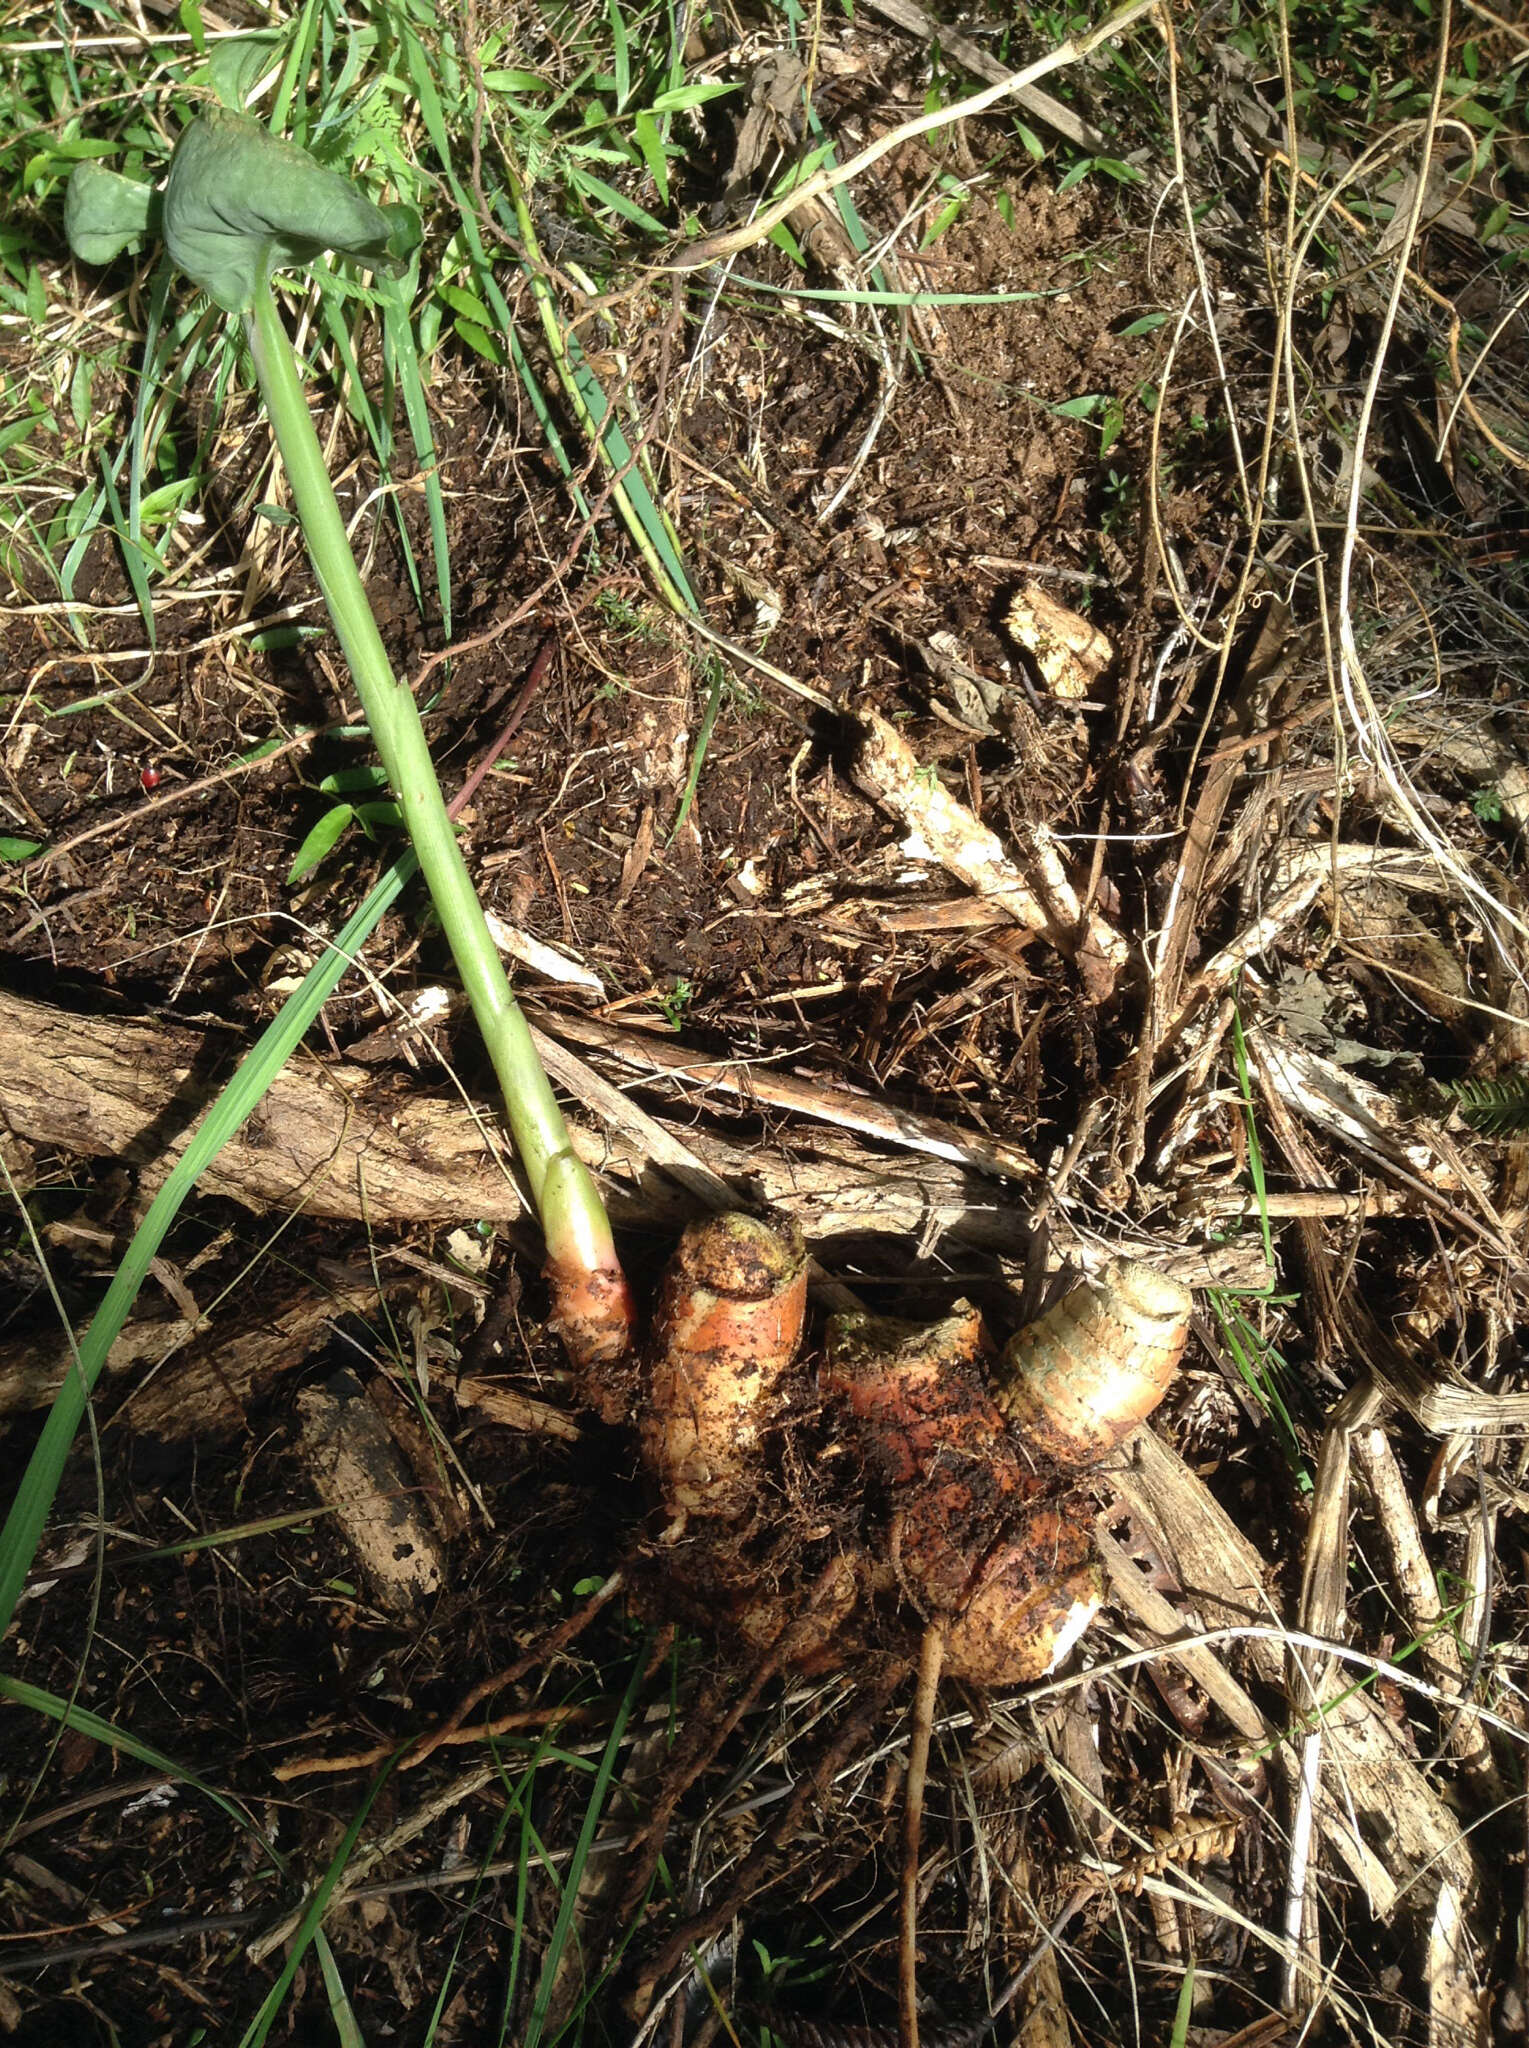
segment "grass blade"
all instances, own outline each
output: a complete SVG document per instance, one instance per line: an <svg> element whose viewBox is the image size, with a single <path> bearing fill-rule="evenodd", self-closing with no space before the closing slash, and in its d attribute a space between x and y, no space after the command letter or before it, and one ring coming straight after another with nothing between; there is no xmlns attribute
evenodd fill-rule
<svg viewBox="0 0 1529 2048"><path fill-rule="evenodd" d="M40 1542L86 1402L164 1238L201 1174L251 1115L352 961L355 953L400 894L416 868L412 854L401 858L386 872L259 1039L201 1121L137 1230L79 1348L78 1362L62 1383L0 1533L0 1637L8 1628Z"/></svg>
<svg viewBox="0 0 1529 2048"><path fill-rule="evenodd" d="M114 1723L52 1693L11 1676L0 1674L0 1698L50 1719L107 1747L200 1792L255 1841L279 1871L285 1872L286 1864L257 1822L238 1803L181 1764Z"/></svg>
<svg viewBox="0 0 1529 2048"><path fill-rule="evenodd" d="M586 1865L613 1776L615 1764L643 1674L643 1660L638 1658L599 1764L580 1831L564 1880L559 1909L543 1960L524 2048L537 2048L542 2040L558 1967L570 1934Z"/></svg>
<svg viewBox="0 0 1529 2048"><path fill-rule="evenodd" d="M307 1947L320 1936L321 1924L331 1897L346 1868L369 1811L394 1767L396 1756L385 1765L369 1789L315 1890L291 1940L284 1967L240 2042L238 2048L262 2048L287 1996Z"/></svg>

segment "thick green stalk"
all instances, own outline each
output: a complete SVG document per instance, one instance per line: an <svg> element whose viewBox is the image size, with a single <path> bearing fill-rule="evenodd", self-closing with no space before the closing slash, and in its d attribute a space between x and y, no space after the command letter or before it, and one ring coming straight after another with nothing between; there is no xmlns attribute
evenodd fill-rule
<svg viewBox="0 0 1529 2048"><path fill-rule="evenodd" d="M246 320L252 356L315 570L375 741L500 1084L508 1118L544 1229L553 1266L617 1271L608 1221L591 1177L571 1149L568 1131L491 936L445 807L414 696L393 674L367 599L304 396L294 351L269 284L260 285Z"/></svg>

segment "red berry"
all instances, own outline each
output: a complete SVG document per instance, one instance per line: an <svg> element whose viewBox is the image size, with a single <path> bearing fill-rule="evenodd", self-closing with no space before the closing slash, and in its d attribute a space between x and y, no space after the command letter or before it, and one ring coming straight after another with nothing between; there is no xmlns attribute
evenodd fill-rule
<svg viewBox="0 0 1529 2048"><path fill-rule="evenodd" d="M160 772L155 767L145 767L140 774L141 786L146 793L151 792L157 788L161 780Z"/></svg>

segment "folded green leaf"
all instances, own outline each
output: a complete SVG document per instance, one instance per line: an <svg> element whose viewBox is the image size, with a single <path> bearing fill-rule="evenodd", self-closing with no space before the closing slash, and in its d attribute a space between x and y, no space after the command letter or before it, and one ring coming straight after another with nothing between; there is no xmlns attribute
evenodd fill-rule
<svg viewBox="0 0 1529 2048"><path fill-rule="evenodd" d="M418 220L410 208L376 206L346 178L321 166L307 151L274 136L256 120L217 108L198 117L183 133L175 151L164 196L163 234L173 262L227 310L246 312L272 269L304 266L331 249L391 275L400 270L418 240Z"/></svg>
<svg viewBox="0 0 1529 2048"><path fill-rule="evenodd" d="M279 69L287 37L285 30L261 30L218 42L214 47L208 63L209 80L223 105L240 111L249 103L261 81Z"/></svg>
<svg viewBox="0 0 1529 2048"><path fill-rule="evenodd" d="M70 249L79 260L98 265L109 264L127 249L136 249L148 230L156 196L151 185L122 176L88 160L78 163L70 177L65 200L65 229Z"/></svg>

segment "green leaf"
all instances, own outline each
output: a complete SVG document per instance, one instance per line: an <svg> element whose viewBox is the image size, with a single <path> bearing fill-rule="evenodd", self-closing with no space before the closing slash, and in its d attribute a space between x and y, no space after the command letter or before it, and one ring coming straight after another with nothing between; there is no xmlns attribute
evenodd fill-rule
<svg viewBox="0 0 1529 2048"><path fill-rule="evenodd" d="M208 76L215 92L224 106L235 111L242 111L266 77L279 70L284 47L287 39L284 31L259 31L222 41L215 46L208 64Z"/></svg>
<svg viewBox="0 0 1529 2048"><path fill-rule="evenodd" d="M1103 401L1103 394L1084 395L1055 404L1050 409L1056 417L1073 419L1086 419L1096 411Z"/></svg>
<svg viewBox="0 0 1529 2048"><path fill-rule="evenodd" d="M740 89L735 83L705 82L666 89L654 96L649 109L654 114L682 112L723 95Z"/></svg>
<svg viewBox="0 0 1529 2048"><path fill-rule="evenodd" d="M331 2016L342 2048L365 2048L365 2042L331 1948L321 1929L315 1927L313 1940L322 1973Z"/></svg>
<svg viewBox="0 0 1529 2048"><path fill-rule="evenodd" d="M318 787L326 795L347 797L358 792L370 792L386 787L386 772L379 763L366 763L339 770L322 778Z"/></svg>
<svg viewBox="0 0 1529 2048"><path fill-rule="evenodd" d="M281 651L304 644L308 640L321 637L326 629L318 626L293 624L273 627L250 637L249 645L256 651Z"/></svg>
<svg viewBox="0 0 1529 2048"><path fill-rule="evenodd" d="M140 525L166 519L178 513L183 504L199 490L201 481L195 477L187 477L164 485L144 495L139 507Z"/></svg>
<svg viewBox="0 0 1529 2048"><path fill-rule="evenodd" d="M1166 323L1169 316L1165 311L1157 311L1143 316L1120 330L1121 338L1131 338L1141 336L1154 331Z"/></svg>
<svg viewBox="0 0 1529 2048"><path fill-rule="evenodd" d="M347 179L322 167L306 150L275 137L256 120L216 108L199 117L183 132L174 154L163 201L163 233L171 258L182 271L228 311L248 312L271 269L306 265L331 249L383 272L397 274L419 239L419 223L411 208L375 206Z"/></svg>
<svg viewBox="0 0 1529 2048"><path fill-rule="evenodd" d="M669 186L667 164L662 138L657 122L649 112L639 112L635 117L633 127L634 137L659 196L660 203L667 206L669 202Z"/></svg>
<svg viewBox="0 0 1529 2048"><path fill-rule="evenodd" d="M453 322L454 332L463 343L492 364L502 366L505 360L504 351L494 337L470 320L459 318Z"/></svg>
<svg viewBox="0 0 1529 2048"><path fill-rule="evenodd" d="M624 110L631 91L630 52L626 24L621 11L620 0L609 0L608 12L616 92L616 111Z"/></svg>
<svg viewBox="0 0 1529 2048"><path fill-rule="evenodd" d="M278 1870L284 1869L283 1860L259 1825L239 1803L177 1761L134 1735L132 1731L39 1687L7 1675L0 1675L0 1697L30 1712L38 1713L114 1752L119 1752L199 1792L215 1805L267 1855Z"/></svg>
<svg viewBox="0 0 1529 2048"><path fill-rule="evenodd" d="M782 219L770 233L767 239L785 253L792 262L805 272L806 268L806 256L787 222Z"/></svg>
<svg viewBox="0 0 1529 2048"><path fill-rule="evenodd" d="M334 847L354 820L355 812L350 804L342 803L326 811L309 831L299 849L286 878L288 887L294 885L317 867Z"/></svg>
<svg viewBox="0 0 1529 2048"><path fill-rule="evenodd" d="M1500 234L1504 228L1513 219L1513 207L1511 201L1503 200L1493 207L1481 225L1478 238L1482 244L1487 244Z"/></svg>
<svg viewBox="0 0 1529 2048"><path fill-rule="evenodd" d="M152 186L110 171L90 160L80 162L70 176L65 203L65 232L72 253L81 261L99 265L109 264L130 247L136 252L149 228L155 197Z"/></svg>
<svg viewBox="0 0 1529 2048"><path fill-rule="evenodd" d="M0 835L0 862L18 862L27 860L40 851L43 843L20 837L8 835Z"/></svg>
<svg viewBox="0 0 1529 2048"><path fill-rule="evenodd" d="M1494 1136L1513 1134L1529 1128L1529 1067L1520 1065L1498 1076L1480 1076L1443 1084L1459 1104L1463 1118L1472 1129Z"/></svg>
<svg viewBox="0 0 1529 2048"><path fill-rule="evenodd" d="M569 181L576 189L600 204L608 207L648 233L661 237L667 232L655 217L600 178L577 166L570 168Z"/></svg>
<svg viewBox="0 0 1529 2048"><path fill-rule="evenodd" d="M945 201L921 240L919 246L921 250L929 247L943 235L961 214L966 203L964 194Z"/></svg>
<svg viewBox="0 0 1529 2048"><path fill-rule="evenodd" d="M1177 2003L1170 2040L1169 2048L1185 2048L1194 2007L1195 1974L1192 1962L1187 1967Z"/></svg>
<svg viewBox="0 0 1529 2048"><path fill-rule="evenodd" d="M397 830L403 827L403 814L398 804L389 800L363 802L354 807L355 818L362 826L369 838L376 839L379 828L383 830Z"/></svg>
<svg viewBox="0 0 1529 2048"><path fill-rule="evenodd" d="M490 330L493 325L493 315L478 295L450 284L442 284L437 287L437 295L456 313L462 315L484 330Z"/></svg>

